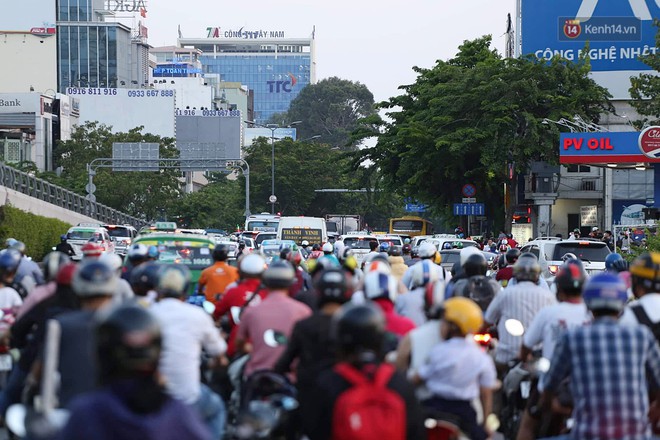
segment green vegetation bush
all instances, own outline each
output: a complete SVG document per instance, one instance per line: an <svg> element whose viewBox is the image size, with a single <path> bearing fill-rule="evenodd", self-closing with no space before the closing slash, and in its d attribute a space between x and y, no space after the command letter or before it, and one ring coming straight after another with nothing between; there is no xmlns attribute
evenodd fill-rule
<svg viewBox="0 0 660 440"><path fill-rule="evenodd" d="M9 238L14 238L25 243L26 247L26 254L31 257L36 261L41 261L45 255L51 251L53 246L60 242L60 236L68 231L71 225L65 222L56 219L40 216L26 212L14 207L5 205L0 208L0 244L4 245L5 240Z"/></svg>

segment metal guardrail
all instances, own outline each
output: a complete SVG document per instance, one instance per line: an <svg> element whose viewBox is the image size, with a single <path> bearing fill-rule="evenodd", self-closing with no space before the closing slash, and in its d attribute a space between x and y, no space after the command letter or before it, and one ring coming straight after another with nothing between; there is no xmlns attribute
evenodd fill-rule
<svg viewBox="0 0 660 440"><path fill-rule="evenodd" d="M130 224L137 228L147 225L147 221L129 215L99 203L91 201L76 193L6 165L0 161L0 184L8 188L29 196L77 213L91 217L103 223L118 224Z"/></svg>

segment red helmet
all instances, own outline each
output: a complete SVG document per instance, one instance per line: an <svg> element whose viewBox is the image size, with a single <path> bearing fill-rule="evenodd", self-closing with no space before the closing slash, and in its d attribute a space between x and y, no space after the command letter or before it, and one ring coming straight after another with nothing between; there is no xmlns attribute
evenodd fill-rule
<svg viewBox="0 0 660 440"><path fill-rule="evenodd" d="M104 252L104 248L101 244L93 242L88 242L82 246L81 250L84 257L90 257L95 258L100 257L103 252Z"/></svg>

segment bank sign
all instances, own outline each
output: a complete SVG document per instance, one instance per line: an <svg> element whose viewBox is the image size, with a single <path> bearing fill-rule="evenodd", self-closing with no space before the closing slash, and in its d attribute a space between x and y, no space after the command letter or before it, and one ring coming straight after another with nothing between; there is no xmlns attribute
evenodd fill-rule
<svg viewBox="0 0 660 440"><path fill-rule="evenodd" d="M629 164L642 163L660 163L660 127L655 126L646 128L643 132L611 132L589 133L561 133L559 151L561 164L608 164L625 163Z"/></svg>
<svg viewBox="0 0 660 440"><path fill-rule="evenodd" d="M656 52L655 36L658 29L653 26L653 17L660 18L660 0L522 0L522 54L534 54L540 58L551 59L555 54L575 62L588 41L590 49L589 53L592 71L597 72L651 70L637 58L641 55Z"/></svg>

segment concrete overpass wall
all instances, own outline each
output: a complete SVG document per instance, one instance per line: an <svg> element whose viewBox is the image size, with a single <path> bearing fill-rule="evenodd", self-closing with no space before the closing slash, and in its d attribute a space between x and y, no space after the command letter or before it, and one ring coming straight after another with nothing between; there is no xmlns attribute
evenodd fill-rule
<svg viewBox="0 0 660 440"><path fill-rule="evenodd" d="M0 206L9 205L27 212L45 217L54 218L68 223L74 225L82 222L99 223L99 221L90 217L77 213L38 199L0 185Z"/></svg>

